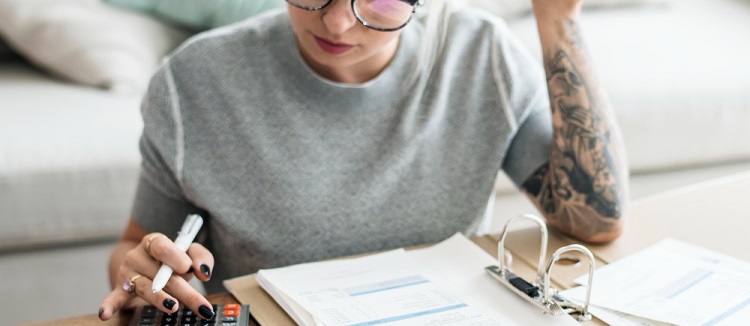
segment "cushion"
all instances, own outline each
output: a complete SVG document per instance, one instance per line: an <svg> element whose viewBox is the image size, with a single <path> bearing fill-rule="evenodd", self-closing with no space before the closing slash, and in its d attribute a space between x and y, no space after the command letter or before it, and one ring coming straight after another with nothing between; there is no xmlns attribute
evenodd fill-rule
<svg viewBox="0 0 750 326"><path fill-rule="evenodd" d="M531 0L457 0L460 2L487 10L506 19L511 19L531 13L532 9ZM611 7L633 6L638 5L663 3L668 0L585 0L583 3L583 9L591 9Z"/></svg>
<svg viewBox="0 0 750 326"><path fill-rule="evenodd" d="M54 80L44 73L22 61L0 63L0 251L45 244L102 239L110 241L119 235L127 221L139 171L140 156L138 142L143 125L139 108L141 96L116 94L100 89Z"/></svg>
<svg viewBox="0 0 750 326"><path fill-rule="evenodd" d="M0 34L17 52L36 65L63 78L83 84L101 87L124 93L142 93L163 56L189 36L187 32L174 28L148 16L108 6L97 0L1 0L0 5Z"/></svg>
<svg viewBox="0 0 750 326"><path fill-rule="evenodd" d="M284 6L285 2L281 0L207 0L103 0L108 3L126 8L133 9L150 14L160 19L199 31L221 26L245 19L263 11L274 8Z"/></svg>

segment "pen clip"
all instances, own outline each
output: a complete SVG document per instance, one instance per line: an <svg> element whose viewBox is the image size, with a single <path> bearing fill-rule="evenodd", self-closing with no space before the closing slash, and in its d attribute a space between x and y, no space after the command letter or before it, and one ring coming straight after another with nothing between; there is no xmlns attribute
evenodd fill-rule
<svg viewBox="0 0 750 326"><path fill-rule="evenodd" d="M183 224L181 229L178 234L191 234L196 235L199 230L203 224L203 220L201 216L196 214L192 214L188 216Z"/></svg>

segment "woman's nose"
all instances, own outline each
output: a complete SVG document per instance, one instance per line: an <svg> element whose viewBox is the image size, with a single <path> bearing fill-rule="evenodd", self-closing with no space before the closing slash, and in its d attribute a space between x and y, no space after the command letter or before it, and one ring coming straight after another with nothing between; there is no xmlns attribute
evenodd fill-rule
<svg viewBox="0 0 750 326"><path fill-rule="evenodd" d="M341 35L345 32L353 27L357 24L357 20L351 8L351 0L334 0L331 4L322 10L322 20L329 33L333 35Z"/></svg>

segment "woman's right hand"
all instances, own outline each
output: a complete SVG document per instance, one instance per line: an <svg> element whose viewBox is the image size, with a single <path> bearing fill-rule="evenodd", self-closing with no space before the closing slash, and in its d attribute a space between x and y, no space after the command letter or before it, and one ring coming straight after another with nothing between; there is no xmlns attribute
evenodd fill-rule
<svg viewBox="0 0 750 326"><path fill-rule="evenodd" d="M180 305L187 307L199 316L209 320L214 314L210 302L190 285L187 281L194 275L204 282L209 280L214 264L214 257L205 247L198 243L192 243L186 252L182 251L175 243L166 236L160 233L153 233L145 235L138 244L125 252L118 269L113 289L100 305L99 316L100 320L108 320L119 310L132 308L137 305L150 304L167 313L176 312ZM152 281L162 264L167 264L175 271L162 291L152 293ZM132 283L135 289L128 289Z"/></svg>

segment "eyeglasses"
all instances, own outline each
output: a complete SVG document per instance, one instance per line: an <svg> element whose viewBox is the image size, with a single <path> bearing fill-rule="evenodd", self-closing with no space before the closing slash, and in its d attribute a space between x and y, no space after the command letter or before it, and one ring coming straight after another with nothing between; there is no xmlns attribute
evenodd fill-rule
<svg viewBox="0 0 750 326"><path fill-rule="evenodd" d="M351 0L351 7L355 17L365 26L371 29L381 31L395 31L404 27L414 16L416 7L423 5L424 0ZM321 10L330 4L334 0L286 0L286 2L298 8L312 11Z"/></svg>

